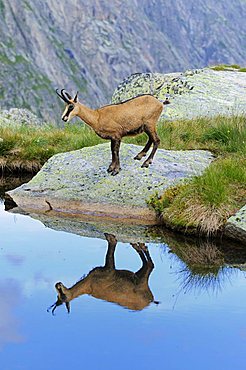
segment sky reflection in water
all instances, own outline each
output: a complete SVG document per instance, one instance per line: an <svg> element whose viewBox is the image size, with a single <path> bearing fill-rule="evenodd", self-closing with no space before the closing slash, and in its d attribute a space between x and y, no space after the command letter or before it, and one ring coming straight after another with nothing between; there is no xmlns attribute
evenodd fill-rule
<svg viewBox="0 0 246 370"><path fill-rule="evenodd" d="M163 369L245 369L246 330L245 309L246 302L245 283L245 273L238 268L232 268L220 251L216 251L213 258L217 261L210 274L206 274L200 279L191 258L200 258L193 246L185 251L177 246L171 248L155 244L148 244L149 252L155 266L149 277L149 287L156 301L160 301L159 305L152 303L142 310L136 311L86 295L82 295L71 302L71 311L68 315L64 304L56 308L54 316L45 310L56 301L55 283L61 281L68 287L74 285L82 276L98 266L103 266L108 245L106 240L89 238L52 230L45 227L42 223L27 216L4 212L1 204L0 222L1 226L0 253L0 348L1 370L62 369ZM141 259L132 246L118 242L115 252L116 268L137 272L141 266Z"/></svg>

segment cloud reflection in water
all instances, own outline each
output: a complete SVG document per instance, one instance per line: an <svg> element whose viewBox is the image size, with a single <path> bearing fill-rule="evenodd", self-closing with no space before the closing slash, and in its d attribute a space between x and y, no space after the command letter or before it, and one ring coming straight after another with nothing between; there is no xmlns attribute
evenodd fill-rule
<svg viewBox="0 0 246 370"><path fill-rule="evenodd" d="M21 289L19 285L15 280L11 279L0 280L0 294L1 298L0 313L0 350L2 350L5 345L9 343L20 343L24 341L24 337L20 331L20 322L15 315L15 310L16 306L20 304L23 298Z"/></svg>

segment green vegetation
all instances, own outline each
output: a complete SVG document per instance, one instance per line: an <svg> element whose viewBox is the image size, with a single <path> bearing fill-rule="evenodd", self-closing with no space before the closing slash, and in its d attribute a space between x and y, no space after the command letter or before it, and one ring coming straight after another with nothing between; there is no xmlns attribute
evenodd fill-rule
<svg viewBox="0 0 246 370"><path fill-rule="evenodd" d="M31 6L28 1L25 0L24 3L24 7L29 11L33 11L32 7Z"/></svg>
<svg viewBox="0 0 246 370"><path fill-rule="evenodd" d="M27 172L37 172L45 162L52 156L60 152L65 152L82 148L82 147L95 145L103 141L87 126L79 125L67 125L63 128L59 128L51 125L42 126L42 127L22 125L15 125L13 126L0 126L0 165L3 171L4 170Z"/></svg>
<svg viewBox="0 0 246 370"><path fill-rule="evenodd" d="M0 14L3 15L4 15L5 9L5 8L4 4L2 0L0 0Z"/></svg>
<svg viewBox="0 0 246 370"><path fill-rule="evenodd" d="M241 68L240 65L235 64L229 65L225 64L221 64L219 65L218 65L210 67L212 69L216 71L229 71L233 70L241 72L246 72L246 68Z"/></svg>
<svg viewBox="0 0 246 370"><path fill-rule="evenodd" d="M157 212L165 224L170 227L175 229L184 230L188 232L197 232L198 229L201 234L213 234L222 229L225 222L229 216L233 214L245 204L246 194L246 117L218 117L209 119L201 119L183 122L181 131L181 122L174 122L172 133L173 136L170 142L174 143L172 149L208 149L217 154L217 158L205 171L203 175L184 182L174 187L167 189L160 198L157 194L148 202Z"/></svg>
<svg viewBox="0 0 246 370"><path fill-rule="evenodd" d="M243 116L238 116L228 117L218 116L213 118L203 117L191 120L165 121L160 121L158 128L158 133L161 140L161 147L170 150L180 150L203 149L212 151L216 155L223 155L227 153L241 153L246 155L246 118ZM127 138L123 141L136 144L144 145L146 141L146 135L142 135L132 138Z"/></svg>
<svg viewBox="0 0 246 370"><path fill-rule="evenodd" d="M246 160L242 157L234 156L230 158L220 158L213 162L209 168L207 168L202 176L196 177L191 180L174 187L167 189L161 197L155 196L149 202L157 211L166 225L176 229L183 230L185 229L190 232L199 230L203 234L213 234L221 230L227 219L245 204L246 194Z"/></svg>
<svg viewBox="0 0 246 370"><path fill-rule="evenodd" d="M38 126L30 126L23 124L18 125L2 126L0 121L0 157L2 168L4 168L3 163L7 163L10 169L12 162L21 161L22 164L30 162L35 163L35 167L41 167L50 157L56 153L79 149L86 146L92 146L106 141L99 138L92 129L80 123L68 124L63 128L50 125ZM231 154L235 157L246 155L246 120L244 116L224 117L219 116L214 118L201 118L190 120L181 120L173 122L165 121L160 122L158 128L158 133L161 139L161 147L166 149L177 150L204 149L212 151L216 155L222 157L227 157ZM125 138L124 141L130 143L145 145L147 138L145 134L137 136Z"/></svg>

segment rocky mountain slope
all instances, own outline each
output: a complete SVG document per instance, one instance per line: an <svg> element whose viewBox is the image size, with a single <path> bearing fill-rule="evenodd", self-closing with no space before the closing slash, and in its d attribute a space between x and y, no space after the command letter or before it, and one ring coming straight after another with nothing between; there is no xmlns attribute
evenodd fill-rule
<svg viewBox="0 0 246 370"><path fill-rule="evenodd" d="M108 103L116 86L126 77L135 72L158 72L163 73L201 67L211 64L224 63L233 63L244 64L246 59L246 0L225 0L221 3L210 0L178 0L174 2L170 0L138 0L122 2L118 0L111 2L104 0L68 0L61 2L50 0L0 0L0 108L20 107L29 109L48 120L58 118L61 113L61 103L54 92L55 87L64 88L73 91L80 90L80 99L94 107Z"/></svg>

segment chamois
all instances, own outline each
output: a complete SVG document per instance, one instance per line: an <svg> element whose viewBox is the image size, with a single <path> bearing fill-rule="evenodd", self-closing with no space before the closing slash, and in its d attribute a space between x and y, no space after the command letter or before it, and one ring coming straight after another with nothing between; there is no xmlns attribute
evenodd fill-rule
<svg viewBox="0 0 246 370"><path fill-rule="evenodd" d="M152 162L155 154L160 142L156 129L157 122L163 110L163 104L170 104L168 98L162 103L156 98L150 94L141 95L121 103L115 104L107 105L95 110L91 109L84 105L78 102L78 91L73 99L63 88L59 94L57 88L56 92L61 99L67 103L61 119L66 122L77 116L93 129L98 136L102 138L111 140L112 161L107 170L107 171L113 175L119 174L120 166L119 152L121 141L124 136L133 136L145 132L148 136L148 141L144 148L133 159L140 160L145 156L153 143L153 148L149 156L144 162L141 167L148 167Z"/></svg>
<svg viewBox="0 0 246 370"><path fill-rule="evenodd" d="M56 308L64 303L65 303L68 313L70 312L70 301L71 301L81 295L86 294L90 295L96 298L115 303L132 310L141 310L152 302L159 304L155 301L152 293L148 285L148 279L154 267L153 263L147 248L144 243L131 243L132 247L137 251L142 261L142 266L136 273L126 270L116 270L115 265L114 256L117 240L114 235L105 233L105 236L108 242L108 247L105 259L105 265L102 267L97 267L90 271L88 275L69 288L67 288L60 282L56 283L55 287L58 294L57 300L48 310L52 309L52 315Z"/></svg>

